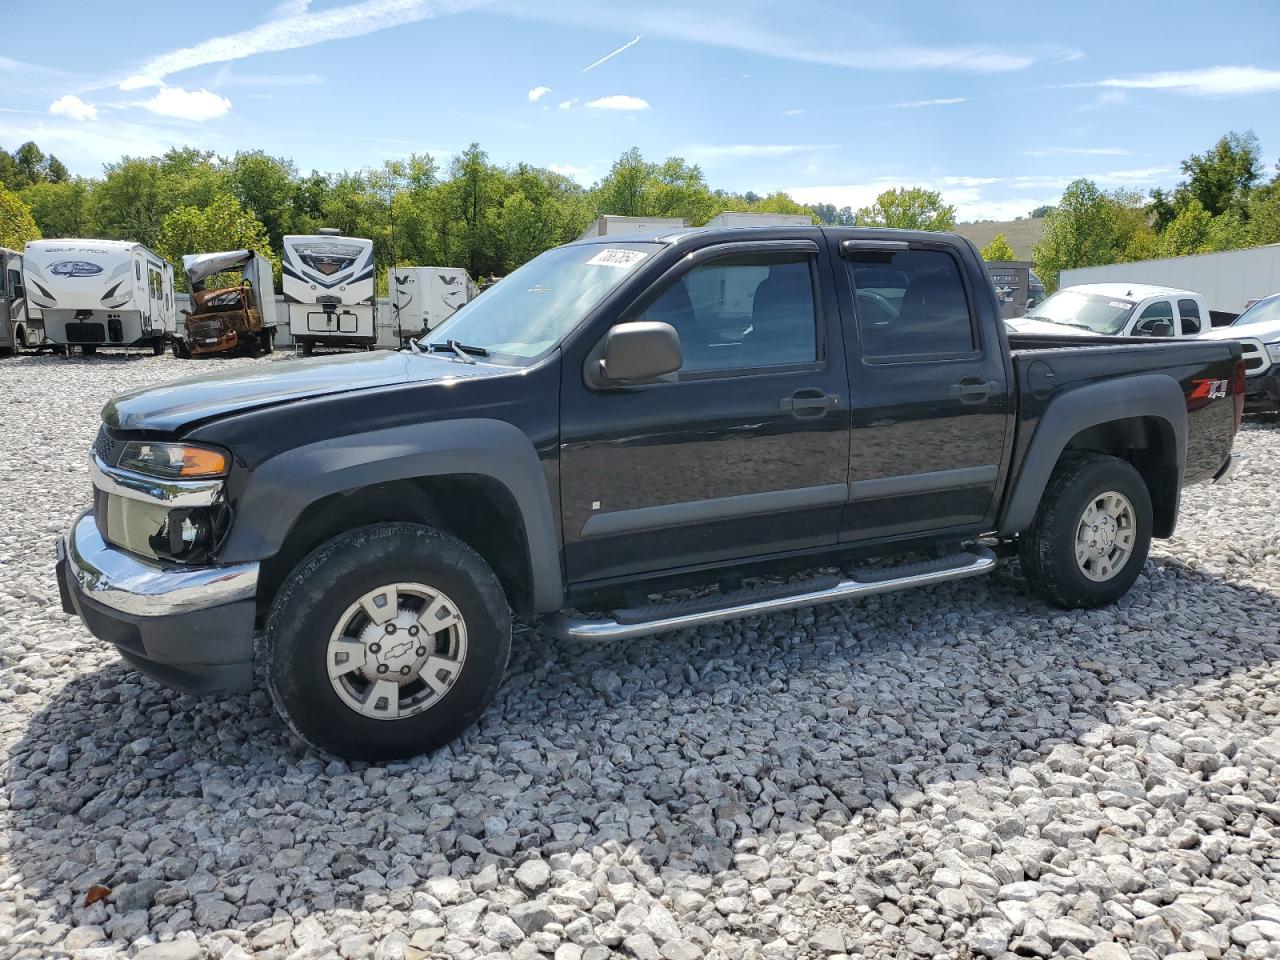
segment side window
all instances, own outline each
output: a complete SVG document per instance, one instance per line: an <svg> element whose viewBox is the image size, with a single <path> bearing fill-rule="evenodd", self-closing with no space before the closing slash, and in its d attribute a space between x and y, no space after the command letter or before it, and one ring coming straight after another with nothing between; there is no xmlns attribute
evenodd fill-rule
<svg viewBox="0 0 1280 960"><path fill-rule="evenodd" d="M948 252L932 250L854 251L849 254L848 270L855 294L855 308L862 353L867 360L905 359L928 356L952 356L972 353L977 347L966 292L958 264Z"/></svg>
<svg viewBox="0 0 1280 960"><path fill-rule="evenodd" d="M1191 299L1178 299L1178 310L1180 317L1182 336L1192 336L1198 334L1202 328L1201 318L1197 302Z"/></svg>
<svg viewBox="0 0 1280 960"><path fill-rule="evenodd" d="M817 355L816 316L811 259L806 253L734 255L696 266L675 280L641 314L642 319L670 323L679 334L684 360L680 375L815 362Z"/></svg>
<svg viewBox="0 0 1280 960"><path fill-rule="evenodd" d="M11 296L21 287L22 283L21 275L19 271L14 269L7 270L7 291Z"/></svg>
<svg viewBox="0 0 1280 960"><path fill-rule="evenodd" d="M1171 300L1158 300L1148 305L1140 314L1133 330L1133 335L1144 336L1171 337L1175 335L1174 317Z"/></svg>

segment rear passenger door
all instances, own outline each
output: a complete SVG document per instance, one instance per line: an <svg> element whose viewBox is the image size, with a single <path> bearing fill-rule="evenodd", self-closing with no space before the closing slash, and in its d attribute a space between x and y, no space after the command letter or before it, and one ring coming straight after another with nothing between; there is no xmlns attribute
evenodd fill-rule
<svg viewBox="0 0 1280 960"><path fill-rule="evenodd" d="M852 240L841 243L838 267L849 361L851 402L850 498L842 518L841 541L871 541L955 529L957 533L987 528L994 518L998 485L1013 409L1006 369L1006 352L990 297L973 288L954 247L944 243Z"/></svg>
<svg viewBox="0 0 1280 960"><path fill-rule="evenodd" d="M1194 299L1182 298L1177 301L1181 336L1192 337L1204 332L1205 327L1202 321L1198 304Z"/></svg>

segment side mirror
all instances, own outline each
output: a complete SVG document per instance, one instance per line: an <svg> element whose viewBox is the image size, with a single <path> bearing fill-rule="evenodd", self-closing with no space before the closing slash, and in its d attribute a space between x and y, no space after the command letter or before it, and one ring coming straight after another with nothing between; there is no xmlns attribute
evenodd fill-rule
<svg viewBox="0 0 1280 960"><path fill-rule="evenodd" d="M679 370L683 363L681 344L676 330L669 323L652 321L633 321L618 324L611 328L605 337L602 357L599 362L599 374L604 380L627 383L647 382Z"/></svg>

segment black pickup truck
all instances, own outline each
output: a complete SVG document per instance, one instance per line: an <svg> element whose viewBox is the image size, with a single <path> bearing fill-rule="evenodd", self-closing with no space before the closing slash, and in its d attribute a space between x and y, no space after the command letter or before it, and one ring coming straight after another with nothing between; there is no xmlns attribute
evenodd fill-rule
<svg viewBox="0 0 1280 960"><path fill-rule="evenodd" d="M581 241L546 252L487 291L409 351L299 360L178 382L120 396L107 405L91 460L93 503L59 544L58 576L65 607L139 669L176 688L205 693L248 689L259 675L295 732L322 749L353 758L402 758L444 744L467 728L495 697L509 655L512 611L571 639L612 640L984 574L1005 554L1018 555L1032 590L1065 609L1112 603L1132 586L1154 538L1173 534L1183 485L1228 477L1242 408L1243 363L1235 342L1008 339L984 264L970 242L946 234L799 227L702 230ZM842 574L805 577L796 571L826 567Z"/></svg>

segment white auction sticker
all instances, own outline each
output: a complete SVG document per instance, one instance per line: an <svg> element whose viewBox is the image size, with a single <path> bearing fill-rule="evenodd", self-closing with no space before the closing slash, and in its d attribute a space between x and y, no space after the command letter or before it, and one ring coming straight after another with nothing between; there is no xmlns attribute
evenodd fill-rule
<svg viewBox="0 0 1280 960"><path fill-rule="evenodd" d="M606 248L586 262L590 265L602 265L623 268L629 268L647 256L646 252L624 249Z"/></svg>

